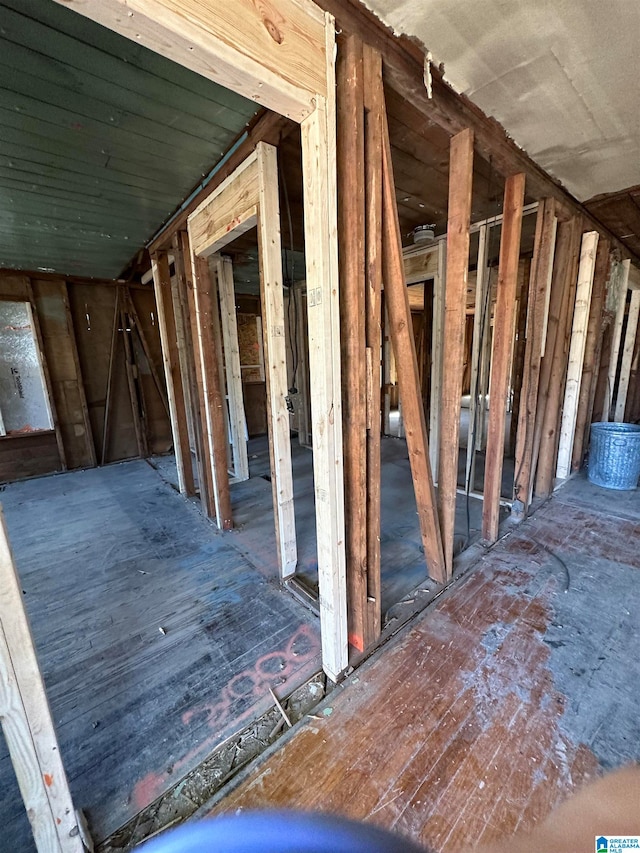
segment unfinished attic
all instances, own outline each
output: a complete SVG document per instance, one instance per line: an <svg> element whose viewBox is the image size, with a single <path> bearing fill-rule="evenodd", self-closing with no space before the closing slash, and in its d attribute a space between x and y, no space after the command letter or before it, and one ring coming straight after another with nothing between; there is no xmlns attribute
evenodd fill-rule
<svg viewBox="0 0 640 853"><path fill-rule="evenodd" d="M640 136L634 63L640 14L631 4L413 3L343 0L0 0L0 483L0 821L2 850L66 853L126 851L178 824L257 808L317 811L377 825L438 853L511 843L513 832L531 833L531 844L565 850L546 818L572 794L587 797L575 850L602 834L637 835L634 769L615 788L588 788L599 776L638 761L640 468Z"/></svg>

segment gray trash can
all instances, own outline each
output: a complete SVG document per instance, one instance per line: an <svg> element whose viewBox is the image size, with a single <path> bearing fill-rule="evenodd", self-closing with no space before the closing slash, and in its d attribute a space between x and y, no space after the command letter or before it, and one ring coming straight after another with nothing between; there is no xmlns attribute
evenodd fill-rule
<svg viewBox="0 0 640 853"><path fill-rule="evenodd" d="M591 424L591 440L588 467L588 477L591 482L602 487L619 490L632 490L636 488L640 477L640 425L621 423L600 422Z"/></svg>

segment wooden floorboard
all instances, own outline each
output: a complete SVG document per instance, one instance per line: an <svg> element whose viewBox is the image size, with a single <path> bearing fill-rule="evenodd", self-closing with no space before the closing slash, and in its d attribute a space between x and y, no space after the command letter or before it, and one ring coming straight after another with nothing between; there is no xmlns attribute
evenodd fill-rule
<svg viewBox="0 0 640 853"><path fill-rule="evenodd" d="M336 813L388 827L437 851L457 851L481 841L489 845L519 829L531 828L572 792L600 772L640 758L640 711L636 687L640 680L640 663L635 652L640 636L640 497L598 489L581 477L571 481L529 519L484 555L463 582L405 629L334 692L315 715L242 777L208 811L214 814L242 809L283 807Z"/></svg>
<svg viewBox="0 0 640 853"><path fill-rule="evenodd" d="M171 489L145 461L136 461L14 484L3 489L2 501L75 805L86 810L95 839L105 838L206 757L216 745L273 705L268 687L287 694L320 669L318 624L316 618L279 587L277 575L266 558L259 569L240 552L241 532L222 535L188 502ZM22 803L15 788L4 742L0 746L0 820L3 849L33 850Z"/></svg>

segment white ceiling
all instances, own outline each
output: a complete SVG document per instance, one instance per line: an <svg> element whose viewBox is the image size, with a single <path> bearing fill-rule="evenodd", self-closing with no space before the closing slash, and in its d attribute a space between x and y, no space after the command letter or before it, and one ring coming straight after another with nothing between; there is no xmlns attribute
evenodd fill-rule
<svg viewBox="0 0 640 853"><path fill-rule="evenodd" d="M366 5L397 32L416 37L431 51L435 64L444 63L445 79L459 92L464 93L488 115L495 117L513 138L542 167L557 178L580 200L640 184L640 4L637 0L429 0L366 0Z"/></svg>

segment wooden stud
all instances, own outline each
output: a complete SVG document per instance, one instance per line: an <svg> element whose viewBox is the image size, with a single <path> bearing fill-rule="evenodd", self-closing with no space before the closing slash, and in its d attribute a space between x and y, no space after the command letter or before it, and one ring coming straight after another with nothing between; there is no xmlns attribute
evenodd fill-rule
<svg viewBox="0 0 640 853"><path fill-rule="evenodd" d="M120 324L120 285L118 285L115 291L114 314L112 328L112 334L107 377L107 383L105 395L105 407L103 425L102 445L101 454L101 465L105 465L109 433L111 404L113 383L113 378L118 338L118 328Z"/></svg>
<svg viewBox="0 0 640 853"><path fill-rule="evenodd" d="M363 652L370 642L367 632L367 408L365 274L365 166L363 48L359 37L350 35L340 42L336 67L337 89L337 151L340 302L343 431L345 498L345 546L346 552L349 642L358 652Z"/></svg>
<svg viewBox="0 0 640 853"><path fill-rule="evenodd" d="M418 515L424 550L430 577L443 584L448 578L436 506L436 499L430 464L426 425L421 393L410 307L404 277L401 236L396 203L390 141L384 114L383 148L383 223L382 242L385 297L397 367L399 386Z"/></svg>
<svg viewBox="0 0 640 853"><path fill-rule="evenodd" d="M198 357L197 342L197 326L195 318L195 301L191 275L190 246L187 232L181 231L175 235L173 243L175 261L176 281L183 313L187 383L189 387L189 397L192 407L198 487L203 508L208 517L213 517L215 511L212 496L212 488L209 478L209 467L205 462L206 452L204 437L206 433L203 429L205 418L202 408L203 395L201 388L201 364Z"/></svg>
<svg viewBox="0 0 640 853"><path fill-rule="evenodd" d="M568 362L561 421L556 474L556 479L566 479L570 473L582 378L585 352L598 240L598 232L592 231L584 234L582 240Z"/></svg>
<svg viewBox="0 0 640 853"><path fill-rule="evenodd" d="M566 224L565 234L560 233L557 278L555 270L552 286L558 290L557 316L552 317L550 308L548 337L544 360L545 364L544 379L540 384L544 394L544 404L538 406L538 458L535 488L536 496L548 497L553 490L558 444L560 418L571 325L577 282L577 276L582 230L582 217L575 217ZM549 346L552 329L552 320L556 320L553 345Z"/></svg>
<svg viewBox="0 0 640 853"><path fill-rule="evenodd" d="M429 412L429 440L431 469L435 476L439 471L440 428L441 414L442 382L444 355L444 331L446 280L446 241L439 241L437 251L437 270L434 277L433 325L432 332L432 351L431 384Z"/></svg>
<svg viewBox="0 0 640 853"><path fill-rule="evenodd" d="M198 339L199 381L202 395L201 406L204 413L203 423L205 439L205 467L209 468L216 522L220 530L228 530L233 526L227 462L227 438L223 408L225 404L220 385L220 376L216 344L214 339L212 317L217 308L207 259L192 255L193 286Z"/></svg>
<svg viewBox="0 0 640 853"><path fill-rule="evenodd" d="M557 224L553 199L545 199L540 202L537 215L533 258L530 272L525 351L524 355L523 374L515 453L514 500L519 504L514 509L514 517L525 517L529 505L532 488L534 437L542 355L545 339L555 251Z"/></svg>
<svg viewBox="0 0 640 853"><path fill-rule="evenodd" d="M31 280L26 277L26 285L28 296L28 308L35 339L38 359L45 387L45 400L56 437L56 441L60 460L61 470L67 471L67 462L62 435L59 424L54 398L51 378L44 350L43 339L32 287Z"/></svg>
<svg viewBox="0 0 640 853"><path fill-rule="evenodd" d="M630 260L626 259L622 262L616 284L616 298L617 298L615 319L612 331L611 350L607 380L607 393L603 415L603 420L608 421L613 417L615 400L614 395L618 373L620 345L626 309Z"/></svg>
<svg viewBox="0 0 640 853"><path fill-rule="evenodd" d="M166 384L179 488L181 493L192 496L195 492L195 488L185 405L185 398L181 375L177 345L176 319L174 314L169 263L167 252L159 252L152 260L152 269L158 321L162 350Z"/></svg>
<svg viewBox="0 0 640 853"><path fill-rule="evenodd" d="M292 296L296 301L297 309L295 313L298 366L298 379L297 379L299 399L298 424L298 439L301 446L309 447L311 442L310 425L311 418L308 357L307 346L308 333L307 314L307 297L306 282L294 286Z"/></svg>
<svg viewBox="0 0 640 853"><path fill-rule="evenodd" d="M514 344L514 352L511 371L512 402L509 438L509 455L514 456L517 438L517 431L522 393L524 360L526 343L526 327L528 308L529 284L531 269L531 259L524 257L520 262L518 299L517 304L516 337Z"/></svg>
<svg viewBox="0 0 640 853"><path fill-rule="evenodd" d="M76 816L63 765L24 603L22 591L10 547L4 517L0 512L0 720L36 844L39 853L82 853L84 847L79 834Z"/></svg>
<svg viewBox="0 0 640 853"><path fill-rule="evenodd" d="M491 312L489 282L488 255L488 243L489 229L488 225L483 225L479 232L478 256L477 258L474 321L472 344L468 435L467 444L465 483L465 490L468 491L474 488L473 479L478 423L478 416L480 366L482 350L482 344L490 319ZM482 411L482 422L479 429L484 430L484 411Z"/></svg>
<svg viewBox="0 0 640 853"><path fill-rule="evenodd" d="M126 294L126 289L123 285L121 292L119 323L124 347L125 359L125 366L132 416L136 438L138 454L141 458L147 458L149 454L147 441L146 424L144 413L141 409L139 393L139 387L137 383L137 366L134 360L131 338L132 324L128 312L129 303Z"/></svg>
<svg viewBox="0 0 640 853"><path fill-rule="evenodd" d="M146 337L143 326L138 315L129 287L125 287L124 290L126 308L133 331L137 333L148 367L151 376L168 418L170 419L170 412L165 387L162 382L151 353Z"/></svg>
<svg viewBox="0 0 640 853"><path fill-rule="evenodd" d="M632 362L638 325L638 319L640 308L640 289L632 289L627 318L627 323L621 361L620 374L615 404L614 421L619 422L624 421Z"/></svg>
<svg viewBox="0 0 640 853"><path fill-rule="evenodd" d="M463 130L451 139L449 185L445 309L443 337L445 343L442 370L442 386L440 416L438 492L443 547L447 578L452 575L459 444L459 429L462 383L469 253L469 238L473 169L473 131Z"/></svg>
<svg viewBox="0 0 640 853"><path fill-rule="evenodd" d="M522 218L525 184L524 173L508 177L505 185L495 320L491 362L490 405L487 437L482 530L484 539L490 542L498 541L499 517L504 451L504 440L506 413L509 394L509 378L513 339L516 306Z"/></svg>
<svg viewBox="0 0 640 853"><path fill-rule="evenodd" d="M232 260L227 257L217 257L216 263L221 316L221 320L229 411L230 428L232 440L233 472L236 479L242 481L249 479L249 468L246 437L246 428L240 360Z"/></svg>
<svg viewBox="0 0 640 853"><path fill-rule="evenodd" d="M364 132L365 154L365 288L366 316L365 323L367 362L367 436L366 440L367 466L366 499L367 561L366 591L367 595L367 612L366 637L372 642L379 637L381 628L381 446L380 423L381 410L380 375L382 323L382 153L384 110L384 94L382 78L382 59L378 52L366 45L363 49L363 69L365 120Z"/></svg>
<svg viewBox="0 0 640 853"><path fill-rule="evenodd" d="M327 55L327 98L318 99L316 109L301 125L305 210L304 223L309 335L309 352L314 460L314 478L323 666L329 677L335 680L348 664L344 530L344 483L343 470L338 265L337 250L336 171L335 148L335 70L333 64L334 35L333 18L326 16Z"/></svg>
<svg viewBox="0 0 640 853"><path fill-rule="evenodd" d="M62 292L68 337L77 381L77 387L82 413L86 449L90 464L94 468L97 464L96 446L91 424L77 346L74 325L70 307L68 285L66 279Z"/></svg>
<svg viewBox="0 0 640 853"><path fill-rule="evenodd" d="M278 189L277 150L272 146L260 142L256 148L259 192L258 215L258 235L267 399L272 484L277 542L281 576L284 580L294 573L297 565L297 554L289 416L286 400L288 394L281 244L280 237L280 215Z"/></svg>

